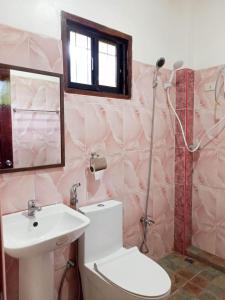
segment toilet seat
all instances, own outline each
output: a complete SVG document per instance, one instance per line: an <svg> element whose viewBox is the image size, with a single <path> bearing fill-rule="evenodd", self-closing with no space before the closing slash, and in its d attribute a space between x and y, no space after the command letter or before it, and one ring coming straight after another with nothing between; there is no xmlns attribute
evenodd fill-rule
<svg viewBox="0 0 225 300"><path fill-rule="evenodd" d="M154 261L139 252L139 250L135 247L128 249L123 248L115 254L99 260L92 263L92 268L101 276L109 283L119 287L129 294L135 295L144 298L155 298L153 299L160 298L169 293L171 288L171 282L169 277L165 270Z"/></svg>

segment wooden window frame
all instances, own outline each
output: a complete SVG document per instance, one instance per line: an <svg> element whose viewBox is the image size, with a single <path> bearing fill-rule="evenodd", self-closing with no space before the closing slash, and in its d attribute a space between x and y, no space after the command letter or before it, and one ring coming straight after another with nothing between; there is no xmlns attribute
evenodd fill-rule
<svg viewBox="0 0 225 300"><path fill-rule="evenodd" d="M123 99L131 99L132 71L132 37L129 35L85 19L62 11L61 15L61 19L63 54L64 78L64 88L67 93L71 93L96 96ZM92 72L93 85L74 83L70 81L70 68L69 45L69 34L72 30L88 36L91 36L92 40L92 47L96 47L93 52L94 69ZM98 41L109 42L116 44L118 57L117 58L117 76L117 87L100 86L97 81L98 73L98 48L96 49ZM96 41L93 41L96 36ZM123 59L120 59L122 55Z"/></svg>

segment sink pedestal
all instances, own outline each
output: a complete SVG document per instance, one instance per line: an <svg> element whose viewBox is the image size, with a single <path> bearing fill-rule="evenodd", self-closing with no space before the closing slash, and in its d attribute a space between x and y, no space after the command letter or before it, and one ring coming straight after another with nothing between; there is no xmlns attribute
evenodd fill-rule
<svg viewBox="0 0 225 300"><path fill-rule="evenodd" d="M19 300L54 300L54 259L53 252L48 252L37 256L25 258L21 258L19 261Z"/></svg>

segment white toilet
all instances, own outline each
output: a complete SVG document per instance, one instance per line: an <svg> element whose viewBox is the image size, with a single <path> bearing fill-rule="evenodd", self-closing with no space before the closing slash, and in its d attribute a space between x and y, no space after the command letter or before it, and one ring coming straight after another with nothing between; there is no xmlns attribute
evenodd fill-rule
<svg viewBox="0 0 225 300"><path fill-rule="evenodd" d="M79 263L81 274L82 284L84 296L84 300L135 300L144 299L148 300L153 299L168 299L171 288L171 281L168 275L164 269L151 259L140 253L136 247L128 249L123 248L122 231L122 221L123 217L122 208L122 203L114 200L110 200L102 203L83 207L79 210L90 219L90 224L85 233L79 241Z"/></svg>

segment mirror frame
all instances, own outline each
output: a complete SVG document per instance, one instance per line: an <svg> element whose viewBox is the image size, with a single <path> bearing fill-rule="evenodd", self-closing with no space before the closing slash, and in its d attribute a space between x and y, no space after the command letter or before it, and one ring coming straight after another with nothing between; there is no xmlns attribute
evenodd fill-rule
<svg viewBox="0 0 225 300"><path fill-rule="evenodd" d="M60 82L59 81L60 87L60 124L61 146L61 163L57 164L44 165L28 167L20 168L10 168L0 169L0 174L17 172L44 169L62 167L66 166L65 165L65 143L64 122L64 90L63 75L58 73L51 72L34 69L23 67L5 64L0 63L0 68L3 69L15 70L20 71L50 76L58 77Z"/></svg>

